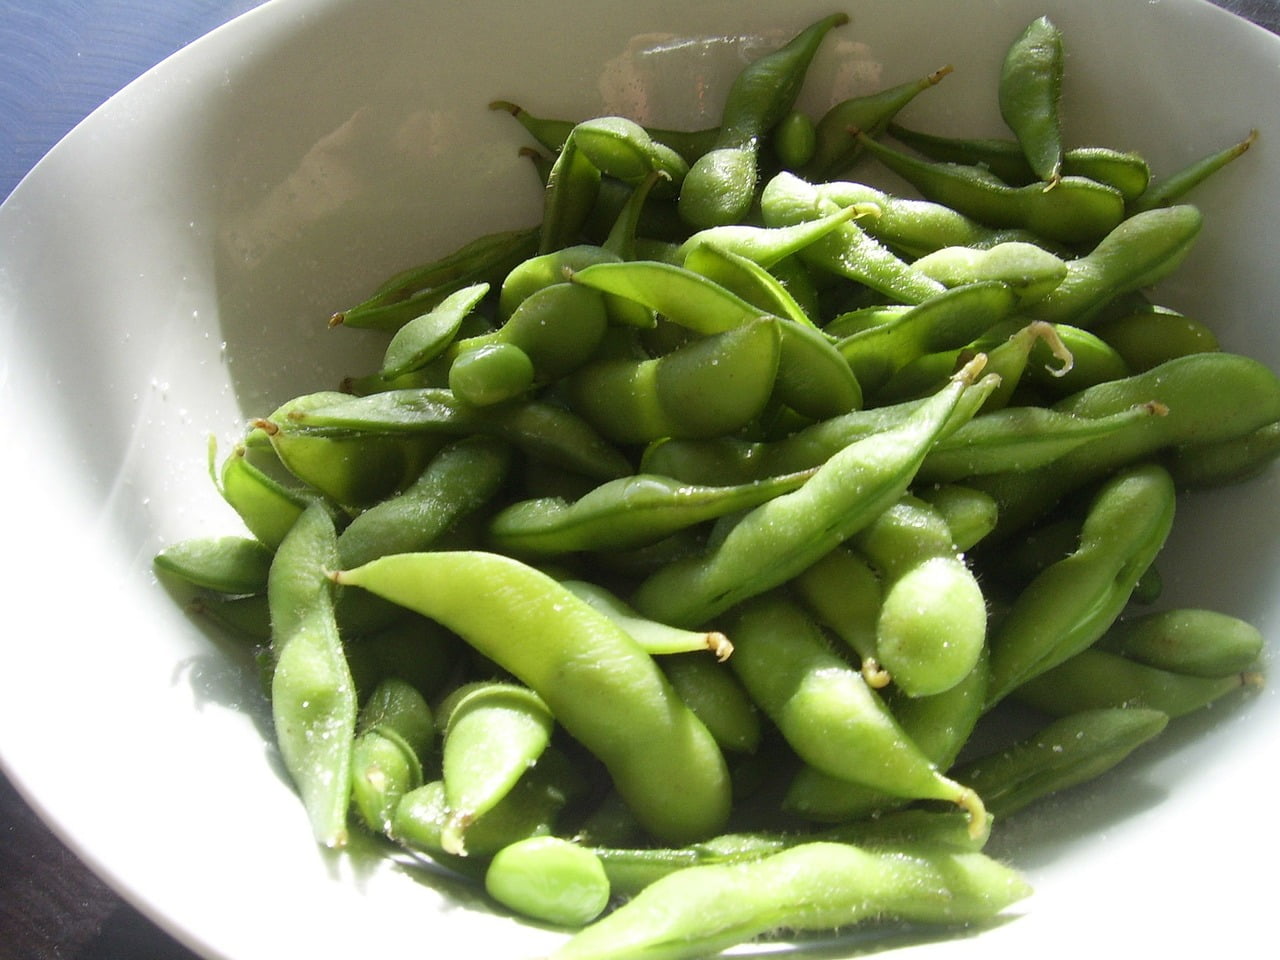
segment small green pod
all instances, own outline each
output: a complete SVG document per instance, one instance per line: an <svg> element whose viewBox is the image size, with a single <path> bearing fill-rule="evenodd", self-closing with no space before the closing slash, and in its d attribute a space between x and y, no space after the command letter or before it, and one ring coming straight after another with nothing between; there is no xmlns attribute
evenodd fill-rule
<svg viewBox="0 0 1280 960"><path fill-rule="evenodd" d="M750 754L755 752L761 741L762 727L758 709L731 671L716 660L697 653L681 653L663 658L660 664L676 692L703 723L724 751L739 754ZM725 643L731 651L732 646L726 639Z"/></svg>
<svg viewBox="0 0 1280 960"><path fill-rule="evenodd" d="M270 696L275 740L287 772L300 796L318 842L328 847L344 847L348 837L347 821L351 792L351 763L357 716L356 692L340 636L334 608L334 586L327 575L337 562L336 533L328 511L318 503L307 508L281 544L271 564L267 593L270 609L272 670Z"/></svg>
<svg viewBox="0 0 1280 960"><path fill-rule="evenodd" d="M401 796L423 784L422 758L434 742L434 725L430 708L415 686L397 678L388 678L380 683L366 701L358 716L356 735L352 748L352 798L354 806L370 829L384 834L390 830L395 808Z"/></svg>
<svg viewBox="0 0 1280 960"><path fill-rule="evenodd" d="M269 570L273 560L273 551L255 538L237 536L191 538L169 545L156 554L153 562L156 569L177 577L190 584L228 595L260 594L266 591Z"/></svg>
<svg viewBox="0 0 1280 960"><path fill-rule="evenodd" d="M489 408L464 404L448 389L425 387L396 390L355 398L335 394L311 398L305 409L292 408L268 423L274 442L292 442L297 439L350 445L331 454L343 465L367 444L375 454L382 451L380 444L421 444L421 455L408 479L401 473L378 477L380 494L376 499L384 498L395 481L397 487L421 473L427 459L450 437L478 433L507 440L528 456L585 476L606 479L628 474L633 471L626 457L581 419L560 405L536 400L510 402ZM360 478L373 477L377 458L369 467L357 461ZM325 450L317 448L313 455L323 459Z"/></svg>
<svg viewBox="0 0 1280 960"><path fill-rule="evenodd" d="M711 437L734 432L757 417L774 391L780 352L779 320L764 316L724 332L696 339L661 357L636 361L621 359L594 361L575 371L566 382L569 405L606 438L618 443L645 443L664 437Z"/></svg>
<svg viewBox="0 0 1280 960"><path fill-rule="evenodd" d="M437 723L442 735L442 773L447 811L441 833L441 844L448 853L466 855L466 835L470 825L494 808L513 790L517 781L536 763L550 743L555 721L543 700L526 687L506 682L479 681L462 686L445 698L438 711Z"/></svg>
<svg viewBox="0 0 1280 960"><path fill-rule="evenodd" d="M853 370L864 391L871 394L887 383L893 375L918 357L944 350L961 348L975 340L1010 315L1017 305L1017 298L1011 287L999 281L977 281L942 292L915 305L908 311L884 323L841 339L835 346Z"/></svg>
<svg viewBox="0 0 1280 960"><path fill-rule="evenodd" d="M1256 665L1264 644L1263 637L1258 628L1249 622L1222 612L1198 608L1174 608L1120 621L1099 642L1100 647L1153 667L1191 676L1219 677L1243 673Z"/></svg>
<svg viewBox="0 0 1280 960"><path fill-rule="evenodd" d="M1020 306L1043 298L1067 276L1067 264L1061 258L1037 245L1019 241L1006 241L984 248L948 246L931 252L914 261L912 267L949 288L973 282L994 280L1008 284L1016 292Z"/></svg>
<svg viewBox="0 0 1280 960"><path fill-rule="evenodd" d="M1030 893L1030 887L1015 871L982 853L908 846L873 852L843 843L811 842L745 862L693 866L657 880L626 904L576 934L550 954L549 960L643 960L658 957L675 960L708 956L776 929L821 930L844 928L866 920L891 918L920 923L959 924L984 921Z"/></svg>
<svg viewBox="0 0 1280 960"><path fill-rule="evenodd" d="M812 157L796 172L814 182L829 181L841 175L854 163L860 151L855 132L862 130L875 137L885 130L894 117L922 92L936 85L953 70L947 66L919 78L892 86L876 92L849 97L834 104L824 113L815 126Z"/></svg>
<svg viewBox="0 0 1280 960"><path fill-rule="evenodd" d="M793 107L810 64L825 36L834 28L849 22L848 14L840 13L822 18L800 32L780 48L746 65L736 76L727 92L716 145L693 163L679 193L679 210L683 219L696 228L741 222L755 197L760 143Z"/></svg>
<svg viewBox="0 0 1280 960"><path fill-rule="evenodd" d="M477 406L487 406L518 398L532 389L536 376L536 371L530 356L522 349L511 342L495 342L478 345L464 351L455 358L449 369L448 388L462 401Z"/></svg>
<svg viewBox="0 0 1280 960"><path fill-rule="evenodd" d="M685 626L698 626L744 599L786 582L866 525L903 495L932 444L961 411L969 392L981 394L993 384L975 380L982 363L976 360L895 428L850 443L826 461L800 489L777 497L747 512L718 542L696 557L676 561L642 581L630 601L647 616Z"/></svg>
<svg viewBox="0 0 1280 960"><path fill-rule="evenodd" d="M466 287L448 296L432 309L408 322L393 335L385 350L379 376L388 381L419 369L443 353L452 342L468 316L489 292L491 284L481 283Z"/></svg>
<svg viewBox="0 0 1280 960"><path fill-rule="evenodd" d="M774 152L784 168L795 170L801 168L813 158L817 144L816 125L808 114L800 110L791 110L777 125L773 132L773 142Z"/></svg>
<svg viewBox="0 0 1280 960"><path fill-rule="evenodd" d="M1131 212L1136 213L1176 203L1197 186L1247 151L1258 137L1256 128L1241 140L1226 147L1199 158L1167 177L1154 180L1130 205Z"/></svg>
<svg viewBox="0 0 1280 960"><path fill-rule="evenodd" d="M975 576L956 551L951 532L942 515L917 497L906 495L851 538L851 545L869 559L882 577L882 592L876 623L876 661L892 679L895 687L911 697L931 696L952 688L970 674L984 651L987 625L986 602Z"/></svg>
<svg viewBox="0 0 1280 960"><path fill-rule="evenodd" d="M969 674L980 655L986 635L987 615L985 596L971 570L956 556L934 556L903 574L885 591L877 626L877 649L881 665L889 672L896 686L913 696L930 696L951 688Z"/></svg>
<svg viewBox="0 0 1280 960"><path fill-rule="evenodd" d="M563 580L562 584L579 598L602 613L628 633L647 652L654 656L666 656L697 652L711 652L718 661L726 660L732 653L732 645L724 634L717 631L704 631L688 630L651 620L642 616L608 589L597 584L580 580Z"/></svg>
<svg viewBox="0 0 1280 960"><path fill-rule="evenodd" d="M905 798L947 800L967 811L974 826L985 825L985 813L979 796L946 776L913 744L859 672L829 649L819 632L800 607L777 595L757 598L739 608L731 626L736 650L728 662L754 702L776 725L800 759L830 776Z"/></svg>
<svg viewBox="0 0 1280 960"><path fill-rule="evenodd" d="M879 617L883 594L880 578L861 554L841 545L835 548L799 574L792 583L799 597L811 614L858 655L864 679L872 688L880 689L890 682L890 677L878 663L876 627Z"/></svg>
<svg viewBox="0 0 1280 960"><path fill-rule="evenodd" d="M309 432L290 429L309 415L332 405L353 402L352 396L331 391L321 391L297 397L281 405L266 418L254 422L255 431L264 433L283 466L300 481L344 507L359 509L380 501L418 476L428 460L440 447L440 438L429 436L373 436L341 431Z"/></svg>
<svg viewBox="0 0 1280 960"><path fill-rule="evenodd" d="M1038 179L1028 163L1020 144L1014 139L943 137L891 124L888 131L894 138L932 160L985 167L1005 183L1019 187ZM1082 146L1063 150L1061 175L1084 177L1116 188L1130 204L1147 189L1151 181L1151 169L1146 160L1138 154L1103 146Z"/></svg>
<svg viewBox="0 0 1280 960"><path fill-rule="evenodd" d="M674 149L654 141L643 127L630 119L618 116L603 116L583 121L576 125L571 134L578 149L604 174L634 185L657 172L677 191L688 171L688 163Z"/></svg>
<svg viewBox="0 0 1280 960"><path fill-rule="evenodd" d="M982 249L998 243L1013 241L1046 243L1026 230L992 228L943 204L917 198L900 196L855 181L835 181L814 185L819 196L840 206L861 203L874 204L879 210L878 216L859 219L859 227L908 259L919 258L943 247L958 246Z"/></svg>
<svg viewBox="0 0 1280 960"><path fill-rule="evenodd" d="M345 566L355 566L385 554L424 549L433 544L461 519L486 504L496 493L508 474L512 459L511 451L505 442L481 434L451 441L428 463L419 477L403 491L361 512L338 535L339 562Z"/></svg>
<svg viewBox="0 0 1280 960"><path fill-rule="evenodd" d="M1065 57L1061 32L1046 15L1032 21L1007 49L998 81L998 102L1001 116L1018 141L1030 166L1038 178L1053 185L1060 177L1063 151L1060 112L1060 103Z"/></svg>
<svg viewBox="0 0 1280 960"><path fill-rule="evenodd" d="M980 792L993 816L1000 818L1008 816L1048 796L1095 779L1115 767L1139 747L1156 737L1166 728L1170 716L1160 711L1132 706L1083 710L1057 719L1028 737L997 753L972 759L954 769L953 774Z"/></svg>
<svg viewBox="0 0 1280 960"><path fill-rule="evenodd" d="M491 860L485 872L484 885L486 892L498 902L524 917L558 926L579 927L589 923L603 912L610 899L609 881L599 857L587 848L560 838L545 836L518 841L498 851Z"/></svg>
<svg viewBox="0 0 1280 960"><path fill-rule="evenodd" d="M561 498L541 498L514 502L493 515L488 526L488 538L498 550L516 555L550 555L585 550L622 550L653 544L681 530L743 510L801 486L808 477L808 471L747 484L721 487L693 486L656 474L641 473L602 484L571 503Z"/></svg>
<svg viewBox="0 0 1280 960"><path fill-rule="evenodd" d="M980 543L985 536L994 530L998 519L998 504L993 497L983 491L958 483L920 484L915 491L916 496L934 508L942 517L951 533L953 543L957 551L964 553Z"/></svg>
<svg viewBox="0 0 1280 960"><path fill-rule="evenodd" d="M1193 713L1235 692L1260 685L1261 675L1252 671L1218 677L1198 677L1149 666L1097 647L1089 647L1020 685L1010 694L1016 701L1055 716L1064 716L1083 710L1117 708L1139 708L1155 710L1175 718Z"/></svg>
<svg viewBox="0 0 1280 960"><path fill-rule="evenodd" d="M909 264L854 221L850 220L839 224L831 231L799 251L796 255L815 271L861 284L896 302L912 304L919 303L946 290L941 284L910 268ZM760 201L762 219L767 227L784 227L829 216L841 210L841 205L826 196L813 184L785 171L770 179L764 188Z"/></svg>
<svg viewBox="0 0 1280 960"><path fill-rule="evenodd" d="M1105 340L1092 331L1064 323L1052 324L1056 340L1052 349L1070 357L1069 365L1059 364L1047 341L1034 344L1028 356L1028 364L1025 376L1027 384L1039 390L1046 402L1050 403L1101 383L1123 379L1135 372L1120 353Z"/></svg>
<svg viewBox="0 0 1280 960"><path fill-rule="evenodd" d="M1167 455L1163 460L1181 488L1207 488L1242 482L1260 475L1280 456L1280 421L1262 426L1244 435L1223 440L1181 445Z"/></svg>
<svg viewBox="0 0 1280 960"><path fill-rule="evenodd" d="M396 807L390 831L391 838L405 847L425 854L463 872L481 876L488 859L510 844L533 837L553 835L566 802L566 792L556 773L541 763L530 769L511 792L493 809L470 825L467 832L467 856L459 856L446 850L442 837L449 814L443 781L430 781L404 795Z"/></svg>
<svg viewBox="0 0 1280 960"><path fill-rule="evenodd" d="M1165 413L1141 418L1124 428L1097 437L1037 469L1005 472L975 479L971 482L995 496L1000 504L1000 522L994 538L1002 540L1040 519L1071 492L1103 478L1115 469L1166 453L1184 445L1227 441L1245 436L1280 419L1280 383L1273 372L1263 364L1237 354L1217 352L1178 357L1146 372L1086 389L1055 404L1056 411L1087 417L1108 416L1142 403L1156 403Z"/></svg>
<svg viewBox="0 0 1280 960"><path fill-rule="evenodd" d="M1079 176L1061 177L1047 190L1042 182L1016 187L1005 184L983 167L947 164L924 160L876 140L862 136L862 145L889 169L909 182L927 199L950 206L969 217L993 227L1026 229L1055 244L1094 244L1119 226L1126 216L1124 196L1113 187Z"/></svg>
<svg viewBox="0 0 1280 960"><path fill-rule="evenodd" d="M590 216L599 194L602 177L600 170L578 146L572 134L566 140L552 164L547 176L544 192L543 213L537 248L537 254L546 254L578 242L582 230Z"/></svg>
<svg viewBox="0 0 1280 960"><path fill-rule="evenodd" d="M544 573L501 555L472 551L451 551L395 555L334 575L336 581L365 588L444 624L541 696L560 725L600 759L638 817L656 836L684 841L714 833L729 815L730 784L722 753L700 721L683 705L651 656L619 626Z"/></svg>
<svg viewBox="0 0 1280 960"><path fill-rule="evenodd" d="M536 252L539 233L537 228L494 232L481 236L435 261L403 271L387 279L370 298L331 316L330 325L393 332L418 317L429 312L453 294L480 283L495 285L515 266Z"/></svg>
<svg viewBox="0 0 1280 960"><path fill-rule="evenodd" d="M1220 346L1217 336L1205 324L1169 309L1154 306L1136 310L1119 317L1105 319L1092 327L1094 333L1113 348L1123 359L1132 372L1143 372L1176 357L1219 350Z"/></svg>
<svg viewBox="0 0 1280 960"><path fill-rule="evenodd" d="M217 486L224 499L236 512L254 537L272 550L276 548L311 500L308 492L298 487L285 484L249 461L245 444L238 444L223 462L217 478Z"/></svg>
<svg viewBox="0 0 1280 960"><path fill-rule="evenodd" d="M1068 261L1068 275L1043 298L1027 307L1028 318L1085 327L1109 303L1117 297L1153 284L1170 273L1185 260L1201 230L1203 216L1197 208L1183 204L1135 214L1117 223L1086 255Z"/></svg>
<svg viewBox="0 0 1280 960"><path fill-rule="evenodd" d="M1067 557L1048 566L1020 593L990 638L992 679L989 701L992 705L1029 680L1091 645L1111 626L1127 604L1137 582L1162 547L1171 529L1177 495L1171 477L1161 466L1146 464L1118 471L1095 493L1081 529L1078 548Z"/></svg>
<svg viewBox="0 0 1280 960"><path fill-rule="evenodd" d="M989 676L987 661L984 656L967 677L944 692L930 696L909 697L889 686L882 695L886 706L914 747L941 770L947 771L970 740L984 712ZM833 777L809 765L804 765L793 776L782 799L782 807L812 821L844 824L851 831L857 831L861 822L905 814L903 798L859 783ZM965 835L970 842L980 839L972 819L968 819Z"/></svg>

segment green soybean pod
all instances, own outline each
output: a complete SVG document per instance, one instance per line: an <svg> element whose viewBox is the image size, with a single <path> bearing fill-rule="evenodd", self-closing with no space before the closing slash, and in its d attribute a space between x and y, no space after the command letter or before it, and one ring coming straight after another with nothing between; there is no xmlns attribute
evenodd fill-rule
<svg viewBox="0 0 1280 960"><path fill-rule="evenodd" d="M526 352L517 345L507 342L485 343L462 352L449 367L448 386L461 401L477 406L489 406L517 398L530 391L534 384L536 373L532 360Z"/></svg>
<svg viewBox="0 0 1280 960"><path fill-rule="evenodd" d="M599 857L589 849L567 840L545 835L518 841L499 850L489 862L484 878L485 891L499 903L528 918L558 926L579 927L589 923L602 913L608 904L611 893L609 881Z"/></svg>
<svg viewBox="0 0 1280 960"><path fill-rule="evenodd" d="M1047 190L1042 182L1018 187L1007 185L981 166L966 166L929 161L865 136L860 136L863 146L889 169L913 185L926 199L950 206L968 216L991 227L1020 228L1039 235L1052 244L1094 244L1122 223L1126 216L1124 196L1113 187L1080 176L1062 176Z"/></svg>
<svg viewBox="0 0 1280 960"><path fill-rule="evenodd" d="M1252 130L1245 138L1222 149L1213 152L1190 163L1170 176L1154 180L1130 205L1131 212L1139 212L1176 203L1190 191L1231 162L1246 152L1257 138L1258 130Z"/></svg>
<svg viewBox="0 0 1280 960"><path fill-rule="evenodd" d="M1001 116L1017 139L1032 169L1041 180L1051 184L1060 179L1063 154L1060 109L1064 54L1061 32L1047 16L1041 16L1030 23L1008 48L1002 66L998 84L998 99Z"/></svg>
<svg viewBox="0 0 1280 960"><path fill-rule="evenodd" d="M834 179L850 167L860 153L855 131L865 131L874 136L885 130L891 120L922 92L936 85L953 70L949 65L922 77L867 94L850 97L833 104L816 123L815 140L811 158L795 172L815 182Z"/></svg>
<svg viewBox="0 0 1280 960"><path fill-rule="evenodd" d="M718 631L705 631L687 630L643 617L612 592L604 587L584 580L563 580L563 585L581 599L607 616L637 641L646 651L655 656L711 652L718 661L725 661L732 654L732 645L726 636Z"/></svg>
<svg viewBox="0 0 1280 960"><path fill-rule="evenodd" d="M716 660L697 653L680 653L662 658L660 665L680 697L703 722L724 751L739 754L752 754L758 748L763 734L759 711L731 670Z"/></svg>
<svg viewBox="0 0 1280 960"><path fill-rule="evenodd" d="M1244 435L1223 440L1181 445L1168 454L1164 461L1181 488L1206 488L1241 482L1261 475L1280 455L1280 421L1262 426Z"/></svg>
<svg viewBox="0 0 1280 960"><path fill-rule="evenodd" d="M1017 687L1010 695L1016 701L1055 716L1067 715L1081 710L1112 708L1141 708L1157 710L1173 718L1190 714L1240 690L1260 686L1262 677L1255 670L1215 677L1199 677L1150 666L1095 646L1085 649Z"/></svg>
<svg viewBox="0 0 1280 960"><path fill-rule="evenodd" d="M1069 556L1048 566L1020 593L991 636L992 677L988 703L994 704L1027 681L1093 644L1114 622L1128 602L1136 584L1164 544L1172 525L1176 496L1172 480L1165 468L1152 464L1143 464L1116 472L1094 495L1081 529L1078 547Z"/></svg>
<svg viewBox="0 0 1280 960"><path fill-rule="evenodd" d="M452 294L478 283L497 284L509 270L536 252L539 234L538 227L496 232L484 235L432 262L403 271L390 277L365 301L334 314L329 324L393 332L405 324L431 310Z"/></svg>
<svg viewBox="0 0 1280 960"><path fill-rule="evenodd" d="M731 626L736 650L728 662L755 703L774 722L796 754L809 765L831 776L903 798L948 800L965 810L975 831L985 825L985 813L980 796L944 775L912 742L861 675L828 647L822 636L800 606L777 594L755 598L739 608Z"/></svg>
<svg viewBox="0 0 1280 960"><path fill-rule="evenodd" d="M1119 354L1133 372L1142 372L1176 357L1221 349L1218 338L1205 324L1169 309L1157 306L1147 306L1119 316L1107 318L1092 326L1093 331Z"/></svg>
<svg viewBox="0 0 1280 960"><path fill-rule="evenodd" d="M992 815L1002 819L1045 797L1089 781L1114 768L1138 748L1163 732L1170 718L1162 711L1134 706L1082 710L1056 719L1035 733L998 752L968 760L950 772L981 793Z"/></svg>
<svg viewBox="0 0 1280 960"><path fill-rule="evenodd" d="M643 580L630 600L642 614L684 626L700 625L744 599L786 582L868 523L903 495L932 444L944 432L970 392L981 394L994 384L975 380L982 367L980 358L966 367L952 381L895 428L850 443L825 462L799 490L779 496L747 512L722 539L699 556L676 561Z"/></svg>
<svg viewBox="0 0 1280 960"><path fill-rule="evenodd" d="M516 501L498 511L488 522L487 537L499 551L519 556L550 555L586 550L621 550L653 544L681 530L743 510L801 486L809 475L809 471L740 485L696 486L652 473L640 473L601 484L574 501L551 497Z"/></svg>
<svg viewBox="0 0 1280 960"><path fill-rule="evenodd" d="M468 316L489 292L491 284L481 283L465 287L447 297L429 311L411 320L395 332L385 349L379 376L387 381L419 369L443 353L452 342Z"/></svg>
<svg viewBox="0 0 1280 960"><path fill-rule="evenodd" d="M695 228L741 222L755 197L760 143L792 108L812 60L825 36L834 28L849 22L848 14L840 13L827 16L807 27L780 48L745 66L732 81L722 112L719 136L713 148L694 162L680 190L679 209L682 217Z"/></svg>
<svg viewBox="0 0 1280 960"><path fill-rule="evenodd" d="M342 431L307 432L291 428L310 415L333 405L362 401L381 402L382 394L357 399L335 391L320 391L293 398L280 406L267 417L254 422L255 432L265 436L284 467L298 480L344 507L360 509L380 501L418 476L428 460L441 446L439 437L373 435Z"/></svg>
<svg viewBox="0 0 1280 960"><path fill-rule="evenodd" d="M1219 611L1199 608L1172 608L1120 621L1099 642L1100 647L1153 667L1193 676L1218 677L1242 673L1255 666L1263 648L1263 636L1257 627L1245 620Z"/></svg>
<svg viewBox="0 0 1280 960"><path fill-rule="evenodd" d="M512 458L508 444L491 437L476 435L451 441L430 461L417 480L401 492L361 512L338 535L339 561L345 566L355 566L384 554L423 549L432 544L462 518L483 506L494 496L508 474Z"/></svg>
<svg viewBox="0 0 1280 960"><path fill-rule="evenodd" d="M577 933L550 955L549 960L679 960L708 956L774 930L835 930L874 918L943 924L972 923L988 919L1030 893L1029 885L1015 871L980 852L918 846L865 850L849 844L815 841L744 862L693 866L655 881L626 904Z"/></svg>
<svg viewBox="0 0 1280 960"><path fill-rule="evenodd" d="M356 692L338 629L328 571L336 567L337 549L333 520L319 503L309 506L278 548L271 565L267 592L271 617L271 652L274 665L271 681L271 709L276 742L286 769L302 799L317 840L327 847L342 847L348 840L347 818L351 793L351 754L357 716Z"/></svg>
<svg viewBox="0 0 1280 960"><path fill-rule="evenodd" d="M541 697L522 685L498 681L478 681L464 685L447 696L439 708L437 722L442 734L442 772L447 810L440 841L446 852L465 856L467 829L511 792L519 778L536 763L549 745L555 721Z"/></svg>
<svg viewBox="0 0 1280 960"><path fill-rule="evenodd" d="M1126 218L1103 236L1087 254L1068 261L1067 276L1043 298L1026 308L1030 318L1085 327L1115 298L1151 285L1169 274L1185 260L1199 234L1203 221L1202 213L1193 206L1181 204L1138 213Z"/></svg>
<svg viewBox="0 0 1280 960"><path fill-rule="evenodd" d="M842 544L826 554L799 574L792 583L799 597L811 614L857 654L864 679L872 688L881 689L890 682L890 675L880 666L876 650L877 636L876 628L883 596L881 580L868 561L859 553Z"/></svg>
<svg viewBox="0 0 1280 960"><path fill-rule="evenodd" d="M801 168L812 159L816 148L817 139L815 123L807 113L799 110L790 110L777 125L773 134L773 142L774 150L779 160L785 168L792 169Z"/></svg>
<svg viewBox="0 0 1280 960"><path fill-rule="evenodd" d="M169 545L158 552L153 561L156 569L177 577L193 585L229 595L259 594L266 590L270 566L273 561L273 552L265 545L254 538L238 536L194 537Z"/></svg>
<svg viewBox="0 0 1280 960"><path fill-rule="evenodd" d="M916 304L944 291L946 287L917 271L911 270L909 263L853 220L841 224L797 253L798 257L815 271L859 283L899 303ZM760 199L761 214L766 226L780 227L819 219L840 211L841 205L823 194L819 188L797 176L784 171L771 178L765 186Z"/></svg>
<svg viewBox="0 0 1280 960"><path fill-rule="evenodd" d="M236 512L256 539L272 550L276 548L304 510L311 498L306 490L285 484L248 460L246 445L238 443L222 464L217 479L217 486L223 498Z"/></svg>
<svg viewBox="0 0 1280 960"><path fill-rule="evenodd" d="M657 836L682 842L716 832L729 814L730 786L723 755L703 724L681 703L655 661L621 628L545 573L501 555L471 550L393 555L334 575L338 583L360 586L442 623L539 694L562 727L600 758L641 822Z"/></svg>
<svg viewBox="0 0 1280 960"><path fill-rule="evenodd" d="M352 746L352 803L370 829L384 834L390 831L395 808L402 796L423 783L424 775L422 761L434 740L434 725L430 708L421 694L413 685L397 678L388 678L380 683L360 709L355 740Z"/></svg>
<svg viewBox="0 0 1280 960"><path fill-rule="evenodd" d="M619 443L645 443L664 437L710 437L733 432L747 425L762 412L775 387L781 346L780 320L770 317L760 317L723 332L693 340L667 354L646 360L605 359L586 364L573 373L565 384L570 407L607 439Z"/></svg>

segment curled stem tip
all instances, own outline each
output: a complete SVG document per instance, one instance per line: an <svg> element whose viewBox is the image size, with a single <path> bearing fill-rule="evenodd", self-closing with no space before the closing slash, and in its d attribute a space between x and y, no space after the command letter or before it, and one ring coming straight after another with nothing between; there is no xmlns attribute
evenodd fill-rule
<svg viewBox="0 0 1280 960"><path fill-rule="evenodd" d="M343 325L345 321L345 313L340 311L332 314L328 321L328 327L332 328Z"/></svg>
<svg viewBox="0 0 1280 960"><path fill-rule="evenodd" d="M705 636L707 648L714 654L719 662L724 662L730 657L734 649L733 645L725 635L717 631L710 631Z"/></svg>
<svg viewBox="0 0 1280 960"><path fill-rule="evenodd" d="M258 418L250 421L250 427L256 429L261 429L269 435L273 436L279 433L279 426L269 419L263 418Z"/></svg>

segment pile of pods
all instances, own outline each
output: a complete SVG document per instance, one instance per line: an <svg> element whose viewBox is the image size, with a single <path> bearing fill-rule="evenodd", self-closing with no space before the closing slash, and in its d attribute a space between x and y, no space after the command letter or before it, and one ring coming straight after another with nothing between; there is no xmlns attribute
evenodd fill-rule
<svg viewBox="0 0 1280 960"><path fill-rule="evenodd" d="M895 117L949 70L837 104L815 122L794 104L821 40L849 19L837 13L741 70L715 128L692 132L649 129L621 116L552 121L500 100L529 133L545 206L538 226L474 238L444 258L397 275L331 325L380 332L387 342L381 367L288 402L256 422L212 474L250 533L179 542L156 556L156 569L185 587L200 610L257 643L280 753L321 844L341 847L355 828L482 883L498 904L536 921L574 930L554 958L699 957L772 932L837 929L871 920L970 925L990 918L1030 892L1020 874L982 851L1001 818L1111 768L1177 718L1255 682L1263 637L1229 614L1158 604L1158 558L1184 491L1251 478L1280 451L1280 381L1258 361L1220 349L1210 329L1149 299L1150 286L1181 264L1202 223L1184 195L1247 148L1248 138L1162 180L1132 152L1062 145L1062 35L1041 17L1009 46L997 92L1008 140L956 140L907 129ZM877 164L911 184L913 196L890 195L857 179Z"/></svg>

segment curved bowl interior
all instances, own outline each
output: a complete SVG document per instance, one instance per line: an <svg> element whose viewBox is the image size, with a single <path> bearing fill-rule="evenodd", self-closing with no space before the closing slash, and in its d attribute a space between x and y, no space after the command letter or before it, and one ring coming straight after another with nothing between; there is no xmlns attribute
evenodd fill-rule
<svg viewBox="0 0 1280 960"><path fill-rule="evenodd" d="M228 444L279 401L363 370L380 348L377 338L325 327L331 311L359 299L385 276L488 230L536 224L541 200L516 122L486 104L507 97L541 113L575 118L608 111L671 127L713 123L729 79L742 63L832 9L825 3L639 0L602 12L587 0L405 4L391 0L274 0L181 52L114 98L50 153L0 211L0 389L11 541L2 563L11 623L0 643L0 747L6 768L51 824L116 886L203 954L236 959L421 951L538 957L562 936L493 911L465 883L398 864L363 846L335 858L318 851L269 744L268 717L246 652L190 618L156 582L149 561L159 547L185 536L239 529L206 476L205 437ZM1215 327L1224 345L1280 367L1280 275L1271 263L1280 208L1274 68L1280 41L1199 1L863 0L820 52L801 102L813 108L954 64L955 73L908 108L914 125L941 132L999 134L994 81L1004 47L1031 18L1049 12L1067 36L1066 136L1073 143L1103 143L1142 152L1159 175L1259 128L1255 149L1194 196L1208 218L1199 245L1159 298ZM1253 944L1268 931L1271 895L1250 876L1258 845L1277 846L1270 800L1279 785L1267 738L1280 713L1272 690L1184 722L1121 771L1011 824L997 851L1026 869L1039 892L1008 921L974 936L891 930L881 942L912 956L1001 956L1038 949ZM1280 626L1276 476L1185 501L1162 569L1168 597L1247 616L1273 638ZM836 958L870 949L855 936L805 954Z"/></svg>

